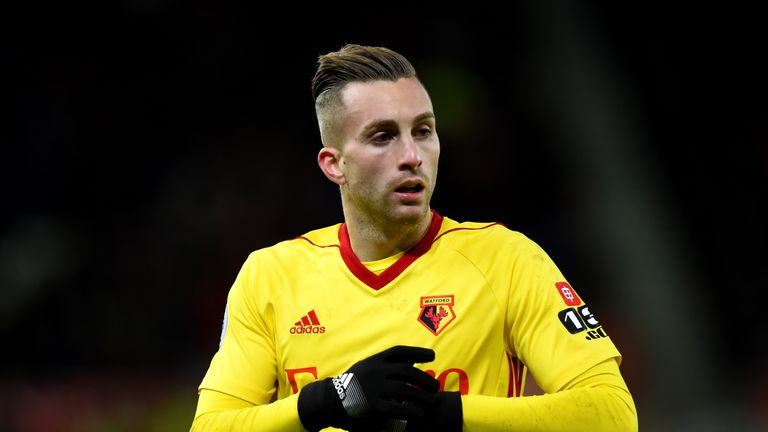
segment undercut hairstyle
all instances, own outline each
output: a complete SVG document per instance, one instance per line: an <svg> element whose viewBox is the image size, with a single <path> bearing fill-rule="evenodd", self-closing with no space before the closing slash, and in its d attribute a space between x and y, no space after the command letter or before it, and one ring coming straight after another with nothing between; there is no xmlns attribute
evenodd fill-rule
<svg viewBox="0 0 768 432"><path fill-rule="evenodd" d="M324 146L335 147L340 147L340 126L338 118L344 108L341 93L347 84L357 82L366 82L386 80L394 82L402 78L417 78L415 69L409 61L402 55L388 48L348 44L338 51L329 53L319 56L317 70L312 81L312 93L322 141Z"/></svg>

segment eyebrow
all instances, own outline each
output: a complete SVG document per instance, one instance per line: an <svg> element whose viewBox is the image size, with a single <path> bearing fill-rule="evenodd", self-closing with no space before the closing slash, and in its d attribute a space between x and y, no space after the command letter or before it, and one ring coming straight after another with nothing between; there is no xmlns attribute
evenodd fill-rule
<svg viewBox="0 0 768 432"><path fill-rule="evenodd" d="M391 119L387 119L385 120L378 120L368 124L363 129L360 134L361 137L366 137L372 133L378 130L385 129L397 129L397 122ZM416 116L413 120L414 124L422 122L429 119L434 119L435 117L434 113L430 112L425 112Z"/></svg>

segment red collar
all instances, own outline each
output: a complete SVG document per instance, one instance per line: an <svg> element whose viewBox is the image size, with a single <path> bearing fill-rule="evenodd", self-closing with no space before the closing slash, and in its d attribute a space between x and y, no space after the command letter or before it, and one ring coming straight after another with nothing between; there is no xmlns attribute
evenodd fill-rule
<svg viewBox="0 0 768 432"><path fill-rule="evenodd" d="M360 261L351 248L348 232L345 223L341 224L338 232L338 236L340 241L340 253L345 263L351 272L361 281L375 290L379 290L397 277L411 264L418 258L430 249L442 223L443 217L433 210L432 221L424 237L393 264L378 275L367 269Z"/></svg>

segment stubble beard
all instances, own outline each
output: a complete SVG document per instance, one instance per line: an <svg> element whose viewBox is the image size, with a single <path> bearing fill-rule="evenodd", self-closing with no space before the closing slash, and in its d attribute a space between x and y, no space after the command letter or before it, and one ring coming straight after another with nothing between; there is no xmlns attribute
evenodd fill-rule
<svg viewBox="0 0 768 432"><path fill-rule="evenodd" d="M418 228L428 216L430 209L429 204L431 197L431 190L425 192L424 201L418 205L410 206L391 201L392 197L382 197L372 188L365 188L356 192L347 191L347 204L355 207L358 216L371 231L378 231L379 235L392 236ZM403 212L404 207L419 207L421 211L412 211L413 209Z"/></svg>

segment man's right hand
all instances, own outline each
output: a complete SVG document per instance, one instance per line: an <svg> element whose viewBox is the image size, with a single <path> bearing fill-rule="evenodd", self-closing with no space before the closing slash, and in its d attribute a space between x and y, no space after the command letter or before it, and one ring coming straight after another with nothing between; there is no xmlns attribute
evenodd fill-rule
<svg viewBox="0 0 768 432"><path fill-rule="evenodd" d="M351 430L359 429L361 425L368 424L379 430L393 431L402 430L406 421L422 418L426 410L431 409L435 404L435 395L439 388L439 382L427 373L413 366L414 363L423 363L433 361L436 355L432 349L407 346L395 346L356 363L348 370L335 378L328 378L308 384L299 392L298 405L299 417L304 427L311 432L330 426Z"/></svg>

